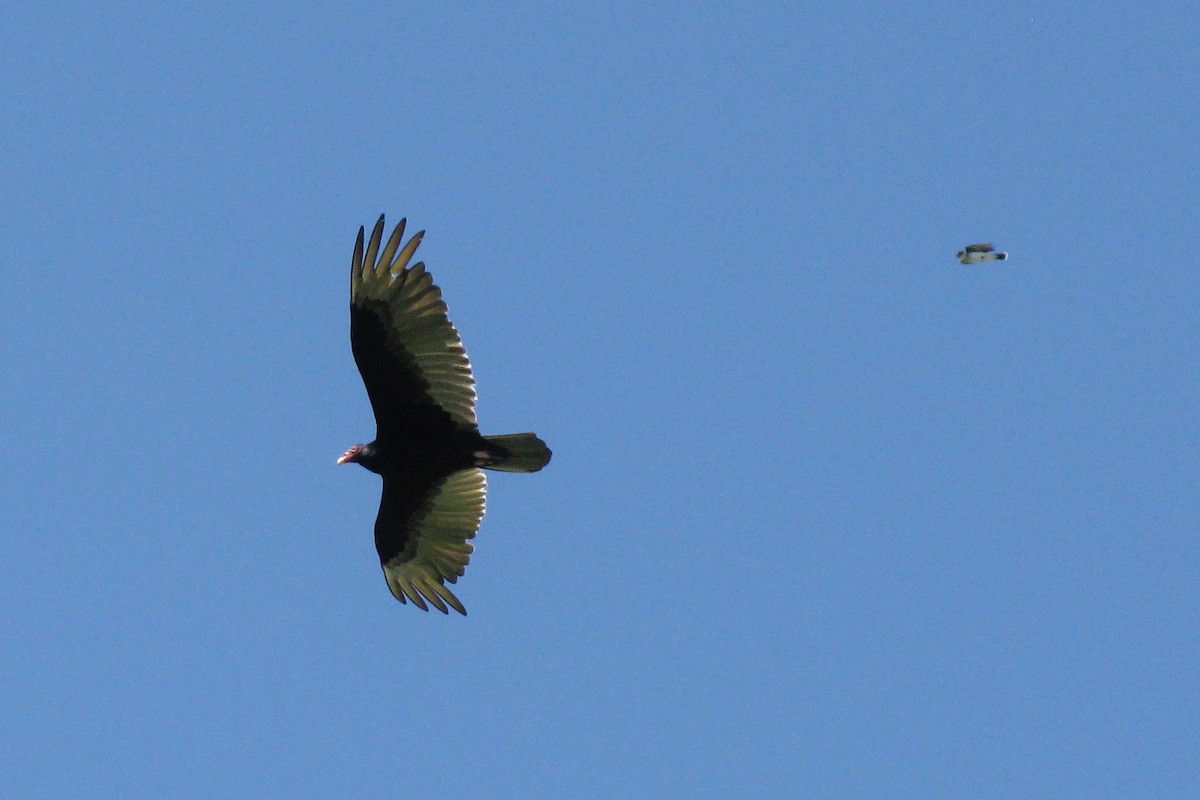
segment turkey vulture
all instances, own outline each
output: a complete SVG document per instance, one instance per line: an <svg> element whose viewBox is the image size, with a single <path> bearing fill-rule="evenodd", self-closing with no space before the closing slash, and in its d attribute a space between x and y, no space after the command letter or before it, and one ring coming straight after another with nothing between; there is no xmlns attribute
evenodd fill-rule
<svg viewBox="0 0 1200 800"><path fill-rule="evenodd" d="M380 254L384 220L380 215L364 251L364 228L360 228L351 262L351 347L373 409L377 427L375 441L350 447L337 461L341 464L355 462L383 477L382 497L375 525L375 542L387 583L395 598L428 610L427 602L446 614L450 606L465 616L465 607L447 586L463 575L474 547L467 541L475 536L485 509L486 480L481 468L513 472L536 472L550 462L551 450L533 433L482 437L476 421L474 379L460 336L449 320L441 292L420 262L408 265L425 232L418 232L401 248L406 222L402 218Z"/></svg>

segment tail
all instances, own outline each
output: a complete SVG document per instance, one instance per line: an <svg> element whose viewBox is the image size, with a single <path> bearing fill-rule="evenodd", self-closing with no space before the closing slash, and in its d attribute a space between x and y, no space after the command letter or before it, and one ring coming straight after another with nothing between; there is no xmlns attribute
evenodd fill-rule
<svg viewBox="0 0 1200 800"><path fill-rule="evenodd" d="M495 448L488 463L484 466L489 469L508 472L535 472L543 468L551 459L552 451L532 432L486 437L487 442Z"/></svg>
<svg viewBox="0 0 1200 800"><path fill-rule="evenodd" d="M1005 252L999 252L994 254L996 260L1006 260L1009 255Z"/></svg>

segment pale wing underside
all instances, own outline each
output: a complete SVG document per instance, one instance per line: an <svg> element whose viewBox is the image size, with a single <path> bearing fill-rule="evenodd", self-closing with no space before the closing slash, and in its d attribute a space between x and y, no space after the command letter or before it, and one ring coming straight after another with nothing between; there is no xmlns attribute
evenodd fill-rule
<svg viewBox="0 0 1200 800"><path fill-rule="evenodd" d="M403 550L382 564L386 580L393 595L403 603L410 600L424 610L429 610L426 601L444 613L448 613L448 606L465 615L465 607L445 585L446 581L454 583L463 575L473 549L468 540L475 536L485 510L486 479L481 469L473 468L451 474L406 523L404 534L406 542ZM380 525L387 518L388 488L385 476L384 499L380 511Z"/></svg>
<svg viewBox="0 0 1200 800"><path fill-rule="evenodd" d="M421 262L407 266L423 237L423 231L416 234L401 249L399 245L405 230L405 220L401 220L381 253L379 251L384 224L382 215L375 226L364 254L361 229L353 256L351 275L351 299L353 304L385 317L386 346L396 352L402 352L414 358L430 398L459 424L472 427L476 425L475 403L476 396L471 368L458 333L448 318L446 305L437 286Z"/></svg>

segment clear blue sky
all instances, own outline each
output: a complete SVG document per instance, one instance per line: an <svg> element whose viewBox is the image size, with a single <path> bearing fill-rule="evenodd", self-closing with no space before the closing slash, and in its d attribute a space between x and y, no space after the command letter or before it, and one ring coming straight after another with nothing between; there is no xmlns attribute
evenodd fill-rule
<svg viewBox="0 0 1200 800"><path fill-rule="evenodd" d="M1200 796L1200 449L1197 242L1200 201L1200 13L1193 4L879 2L748 6L620 3L519 5L231 4L183 12L148 3L116 14L69 2L0 13L1 414L7 456L0 467L0 772L10 797L903 798L1179 798ZM357 228L382 212L429 231L420 253L441 286L475 367L485 432L538 431L556 454L538 476L494 475L476 554L458 590L470 617L424 614L390 598L372 544L379 479L333 459L373 433L373 418L348 348L348 264ZM953 252L980 239L1012 252L1006 263L963 268Z"/></svg>

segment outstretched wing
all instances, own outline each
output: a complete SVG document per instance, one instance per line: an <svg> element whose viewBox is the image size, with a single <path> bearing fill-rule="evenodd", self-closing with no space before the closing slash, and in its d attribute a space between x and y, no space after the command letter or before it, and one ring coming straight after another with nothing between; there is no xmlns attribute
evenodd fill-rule
<svg viewBox="0 0 1200 800"><path fill-rule="evenodd" d="M380 253L384 219L381 214L364 252L364 228L360 228L351 264L351 340L353 353L368 393L377 422L377 439L403 437L405 432L450 427L476 429L474 379L459 334L449 320L441 292L421 262L407 266L424 235L422 230L400 248L406 222L402 219Z"/></svg>
<svg viewBox="0 0 1200 800"><path fill-rule="evenodd" d="M994 251L994 245L990 243L977 243L968 245L965 248L965 252L970 253L974 252L979 253L986 253Z"/></svg>
<svg viewBox="0 0 1200 800"><path fill-rule="evenodd" d="M444 583L455 583L464 573L474 547L467 541L475 536L485 510L486 479L481 469L472 468L453 473L444 479L388 475L383 477L383 494L375 528L376 546L388 585L393 595L403 603L410 600L424 610L428 610L427 601L445 614L450 606L465 616L465 607Z"/></svg>

